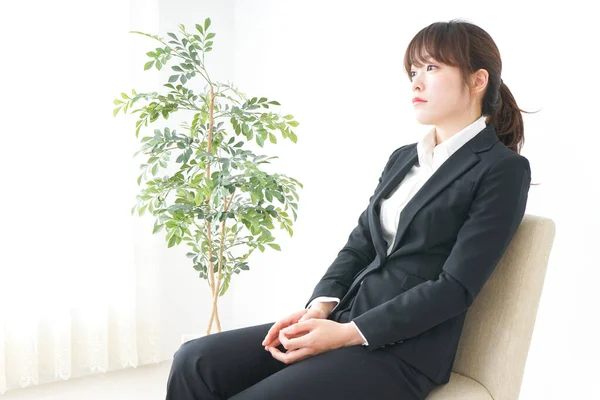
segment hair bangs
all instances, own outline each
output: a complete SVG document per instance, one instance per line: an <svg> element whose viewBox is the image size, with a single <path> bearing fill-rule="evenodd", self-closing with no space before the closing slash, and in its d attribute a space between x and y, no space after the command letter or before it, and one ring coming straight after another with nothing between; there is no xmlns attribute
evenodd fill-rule
<svg viewBox="0 0 600 400"><path fill-rule="evenodd" d="M461 33L457 25L447 22L438 22L430 25L418 32L408 45L404 59L405 69L410 79L411 66L420 67L431 61L437 61L452 66L463 67L468 64L468 54L465 54L465 48L459 44L465 43L465 39Z"/></svg>

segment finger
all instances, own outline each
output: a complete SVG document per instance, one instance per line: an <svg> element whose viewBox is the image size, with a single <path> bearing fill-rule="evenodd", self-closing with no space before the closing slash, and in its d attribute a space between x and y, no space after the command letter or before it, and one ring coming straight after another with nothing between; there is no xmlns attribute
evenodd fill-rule
<svg viewBox="0 0 600 400"><path fill-rule="evenodd" d="M283 353L278 348L274 347L268 347L268 350L274 358L278 360L283 362Z"/></svg>
<svg viewBox="0 0 600 400"><path fill-rule="evenodd" d="M314 312L308 312L297 322L300 322L314 318L319 318L319 314L320 313L312 311Z"/></svg>
<svg viewBox="0 0 600 400"><path fill-rule="evenodd" d="M301 348L307 347L308 343L310 339L308 334L300 337L295 338L291 338L282 331L280 330L279 339L286 350L293 350Z"/></svg>
<svg viewBox="0 0 600 400"><path fill-rule="evenodd" d="M278 336L280 329L284 326L282 321L278 321L270 328L265 338L262 343L263 346L271 342Z"/></svg>
<svg viewBox="0 0 600 400"><path fill-rule="evenodd" d="M281 344L279 337L275 337L270 343L265 344L265 347L275 347Z"/></svg>
<svg viewBox="0 0 600 400"><path fill-rule="evenodd" d="M308 319L306 320L287 327L281 330L287 335L297 335L304 332L310 332L314 328L316 319Z"/></svg>
<svg viewBox="0 0 600 400"><path fill-rule="evenodd" d="M281 342L279 338L279 333L278 336L274 338L272 342L268 344L265 345L265 347L270 346L277 346L281 344ZM306 333L302 333L298 335L292 334L288 334L285 336L289 339L293 339L293 338L302 336Z"/></svg>
<svg viewBox="0 0 600 400"><path fill-rule="evenodd" d="M301 360L310 356L312 352L307 348L300 349L283 353L277 349L272 350L271 353L273 357L286 364L291 364Z"/></svg>
<svg viewBox="0 0 600 400"><path fill-rule="evenodd" d="M269 330L262 343L263 347L267 343L271 341L272 341L275 336L279 332L281 324L281 321L277 321Z"/></svg>
<svg viewBox="0 0 600 400"><path fill-rule="evenodd" d="M306 313L309 309L305 309L300 311L282 319L276 322L269 330L265 338L262 343L263 346L274 339L278 334L280 329L288 326L294 323L298 318Z"/></svg>

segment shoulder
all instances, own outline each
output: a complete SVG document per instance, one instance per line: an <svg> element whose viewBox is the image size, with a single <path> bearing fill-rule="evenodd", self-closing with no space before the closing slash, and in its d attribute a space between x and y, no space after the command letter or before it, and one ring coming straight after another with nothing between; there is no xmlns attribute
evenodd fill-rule
<svg viewBox="0 0 600 400"><path fill-rule="evenodd" d="M485 155L487 167L487 173L494 171L509 169L515 169L520 170L530 176L531 174L531 170L530 163L527 157L517 153L509 148L501 142L497 142Z"/></svg>
<svg viewBox="0 0 600 400"><path fill-rule="evenodd" d="M517 188L528 187L531 181L531 169L529 161L526 157L513 151L500 142L498 142L487 151L479 154L481 164L475 186L479 189L478 192L484 190L505 191Z"/></svg>

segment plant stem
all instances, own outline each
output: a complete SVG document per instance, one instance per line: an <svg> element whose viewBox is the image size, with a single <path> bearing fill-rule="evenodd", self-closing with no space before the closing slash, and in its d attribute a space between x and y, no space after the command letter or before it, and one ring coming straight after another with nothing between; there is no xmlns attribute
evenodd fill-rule
<svg viewBox="0 0 600 400"><path fill-rule="evenodd" d="M220 322L218 318L216 303L218 296L219 287L215 285L214 268L212 261L212 255L211 222L207 222L209 250L209 275L213 300L213 309L210 318L207 333L209 335L212 327L213 320L216 316L217 322L217 328L220 333ZM207 150L210 155L212 151L212 137L214 121L213 118L214 94L214 90L212 85L210 85L210 93L211 95L209 107L209 126ZM208 180L210 177L210 162L207 166L206 175ZM219 276L221 266L219 263ZM210 203L210 198L206 200Z"/></svg>

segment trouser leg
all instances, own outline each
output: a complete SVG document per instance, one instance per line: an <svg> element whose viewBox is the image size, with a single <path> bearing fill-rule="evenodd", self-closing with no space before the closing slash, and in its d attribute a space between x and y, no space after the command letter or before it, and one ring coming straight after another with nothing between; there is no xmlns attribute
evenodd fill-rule
<svg viewBox="0 0 600 400"><path fill-rule="evenodd" d="M364 346L347 346L303 359L269 376L234 396L231 400L423 400L436 385L425 376L421 374L404 361L382 350L369 351Z"/></svg>
<svg viewBox="0 0 600 400"><path fill-rule="evenodd" d="M168 379L166 400L224 400L229 398L258 382L289 366L274 358L261 344L268 331L275 322L270 323L215 333L189 341L181 345L174 355L173 362ZM278 345L281 351L285 350L282 345Z"/></svg>

